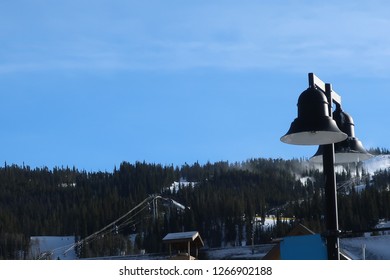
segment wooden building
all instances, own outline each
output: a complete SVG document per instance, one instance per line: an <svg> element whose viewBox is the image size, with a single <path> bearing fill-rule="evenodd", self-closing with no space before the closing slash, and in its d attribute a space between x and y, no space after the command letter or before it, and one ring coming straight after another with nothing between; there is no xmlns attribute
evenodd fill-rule
<svg viewBox="0 0 390 280"><path fill-rule="evenodd" d="M170 233L166 235L163 239L163 243L169 244L169 251L170 259L183 260L187 259L190 260L197 259L198 257L199 248L203 247L204 245L203 241L201 237L197 231L192 231L188 232L182 232Z"/></svg>

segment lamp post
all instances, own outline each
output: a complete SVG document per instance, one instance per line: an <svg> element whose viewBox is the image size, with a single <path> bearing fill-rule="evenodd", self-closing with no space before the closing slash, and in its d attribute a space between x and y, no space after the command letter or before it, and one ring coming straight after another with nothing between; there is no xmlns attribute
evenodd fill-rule
<svg viewBox="0 0 390 280"><path fill-rule="evenodd" d="M323 170L325 182L325 190L326 212L326 223L327 231L326 235L327 241L327 251L329 260L340 260L339 247L339 240L338 236L339 232L338 218L337 197L336 181L334 165L335 157L334 143L333 143L323 145ZM332 108L331 104L333 100L332 100L332 88L330 84L325 84L325 93L328 99L329 105L329 114L332 118ZM339 100L341 103L341 98Z"/></svg>
<svg viewBox="0 0 390 280"><path fill-rule="evenodd" d="M281 141L289 144L302 145L322 145L323 168L325 183L326 219L326 224L327 230L326 234L328 259L333 260L340 260L339 247L339 232L337 202L337 198L336 181L334 165L335 161L335 155L334 144L346 140L348 135L339 129L336 122L332 119L332 102L341 107L341 98L332 88L331 84L325 83L318 78L313 73L309 73L309 88L302 93L298 100L298 117L292 122L289 130L285 135L281 137Z"/></svg>

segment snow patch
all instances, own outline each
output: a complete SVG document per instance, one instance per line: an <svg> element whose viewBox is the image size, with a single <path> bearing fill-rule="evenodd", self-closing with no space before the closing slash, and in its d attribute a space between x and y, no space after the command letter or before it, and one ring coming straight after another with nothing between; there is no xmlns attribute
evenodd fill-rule
<svg viewBox="0 0 390 280"><path fill-rule="evenodd" d="M194 182L186 181L185 179L181 179L177 182L178 181L174 181L168 188L171 192L176 192L181 188L186 188L191 187L191 188L195 187L198 183L199 182Z"/></svg>
<svg viewBox="0 0 390 280"><path fill-rule="evenodd" d="M306 185L309 180L313 182L316 180L312 177L308 176L304 177L299 178L300 182L304 185Z"/></svg>

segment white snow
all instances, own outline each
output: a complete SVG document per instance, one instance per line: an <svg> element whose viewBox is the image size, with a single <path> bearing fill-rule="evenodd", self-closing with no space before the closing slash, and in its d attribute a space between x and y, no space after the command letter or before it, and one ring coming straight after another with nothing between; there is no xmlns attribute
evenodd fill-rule
<svg viewBox="0 0 390 280"><path fill-rule="evenodd" d="M300 182L304 185L306 185L308 180L312 181L313 183L315 180L314 178L309 176L306 176L304 177L299 178Z"/></svg>
<svg viewBox="0 0 390 280"><path fill-rule="evenodd" d="M177 192L180 188L195 187L197 184L197 182L193 182L187 181L184 179L180 179L180 181L175 181L167 188L172 192Z"/></svg>
<svg viewBox="0 0 390 280"><path fill-rule="evenodd" d="M40 258L56 260L58 259L63 260L73 260L77 259L76 252L72 250L64 254L65 250L71 247L75 242L75 236L32 236L30 239L31 243L30 252L30 259L38 259Z"/></svg>
<svg viewBox="0 0 390 280"><path fill-rule="evenodd" d="M386 221L382 220L376 225L376 228L380 229L381 228L390 228L390 221ZM390 232L385 233L388 234L390 234Z"/></svg>
<svg viewBox="0 0 390 280"><path fill-rule="evenodd" d="M182 239L195 240L199 235L200 234L196 231L193 231L189 232L184 232L168 233L163 239L163 241L169 241L173 240Z"/></svg>
<svg viewBox="0 0 390 280"><path fill-rule="evenodd" d="M390 235L380 235L378 236L372 236L349 238L344 238L340 239L340 245L341 249L346 251L347 254L352 256L353 259L363 259L363 250L365 250L365 259L376 260L374 259L390 260Z"/></svg>

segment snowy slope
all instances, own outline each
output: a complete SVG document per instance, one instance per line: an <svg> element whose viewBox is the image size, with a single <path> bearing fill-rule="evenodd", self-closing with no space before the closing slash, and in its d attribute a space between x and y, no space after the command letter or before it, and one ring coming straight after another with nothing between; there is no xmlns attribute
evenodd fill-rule
<svg viewBox="0 0 390 280"><path fill-rule="evenodd" d="M363 162L363 168L370 174L374 174L376 171L383 170L390 168L390 155L379 155Z"/></svg>
<svg viewBox="0 0 390 280"><path fill-rule="evenodd" d="M77 259L76 253L73 249L65 254L64 255L64 251L69 248L74 244L75 240L75 236L33 236L31 238L30 259L38 259L40 258L56 260L58 259L65 260L73 260Z"/></svg>
<svg viewBox="0 0 390 280"><path fill-rule="evenodd" d="M363 237L351 238L346 238L340 239L340 247L344 250L355 259L381 259L390 260L390 236L387 231L383 233L386 235L372 236L367 235ZM390 168L390 155L379 155L363 162L363 168L368 174L372 175L376 172L380 170L384 170ZM390 227L390 222L380 222L377 226L377 228L386 227ZM366 186L361 186L362 189Z"/></svg>

